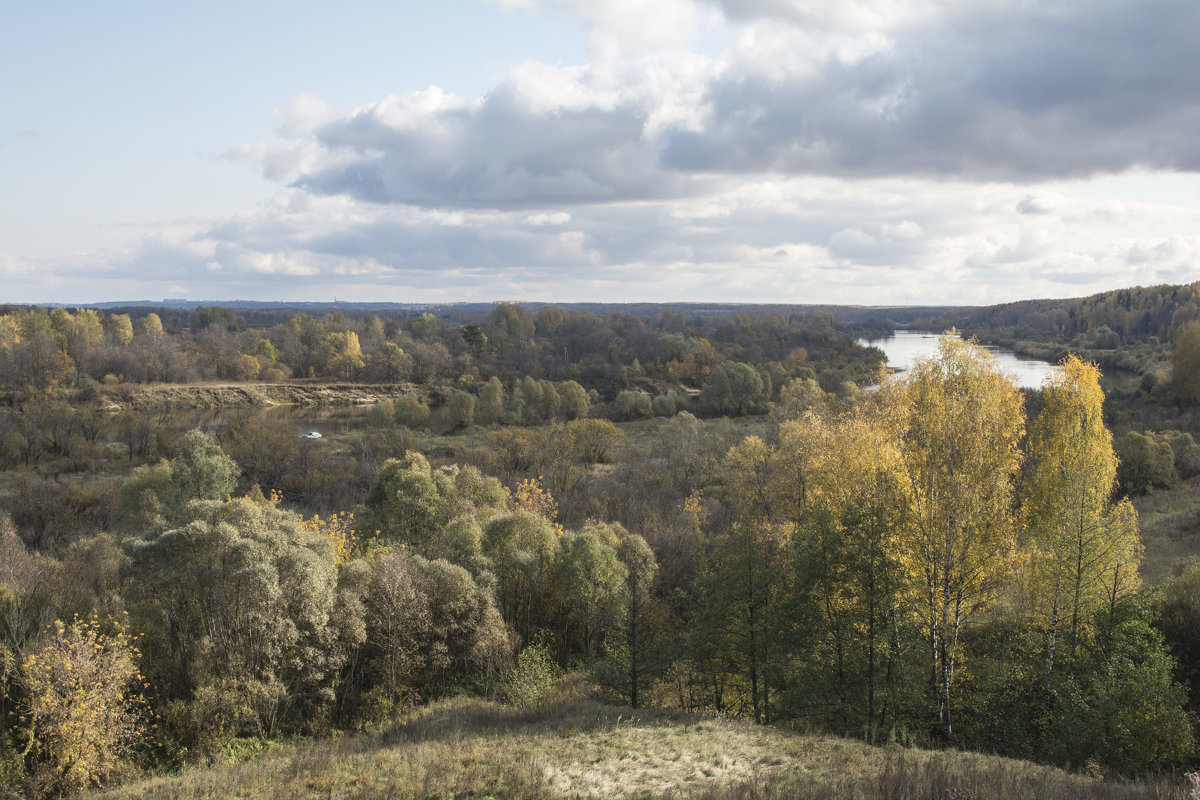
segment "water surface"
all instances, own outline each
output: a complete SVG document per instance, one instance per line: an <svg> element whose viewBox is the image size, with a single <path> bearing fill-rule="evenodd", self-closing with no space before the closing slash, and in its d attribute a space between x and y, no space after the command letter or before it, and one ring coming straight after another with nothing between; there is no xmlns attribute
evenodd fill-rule
<svg viewBox="0 0 1200 800"><path fill-rule="evenodd" d="M885 352L888 367L902 372L911 369L915 359L936 356L938 340L942 334L922 331L897 330L892 337L870 340L860 339L858 343L875 347ZM1011 374L1018 385L1023 388L1040 388L1046 376L1053 367L1049 362L1021 357L1004 347L984 346L994 356L1001 369Z"/></svg>

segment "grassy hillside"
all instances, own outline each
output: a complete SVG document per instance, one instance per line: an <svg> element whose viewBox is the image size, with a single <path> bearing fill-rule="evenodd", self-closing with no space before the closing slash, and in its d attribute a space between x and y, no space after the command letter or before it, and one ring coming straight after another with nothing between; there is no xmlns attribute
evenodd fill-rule
<svg viewBox="0 0 1200 800"><path fill-rule="evenodd" d="M177 776L152 778L99 795L106 798L525 798L694 797L708 800L786 798L1083 798L1187 798L1191 794L1178 782L1107 782L1008 759L955 752L939 753L895 747L876 748L858 741L792 733L737 721L662 711L639 711L585 702L562 703L537 711L523 711L480 701L463 699L439 703L386 730L275 748L249 761L188 770Z"/></svg>
<svg viewBox="0 0 1200 800"><path fill-rule="evenodd" d="M1143 580L1152 585L1158 585L1178 575L1190 561L1200 555L1200 478L1194 478L1169 489L1156 490L1135 500L1145 552L1140 571Z"/></svg>

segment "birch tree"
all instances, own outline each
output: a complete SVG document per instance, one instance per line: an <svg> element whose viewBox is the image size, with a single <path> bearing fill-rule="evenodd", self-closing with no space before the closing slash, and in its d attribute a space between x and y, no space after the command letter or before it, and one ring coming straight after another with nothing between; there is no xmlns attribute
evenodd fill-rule
<svg viewBox="0 0 1200 800"><path fill-rule="evenodd" d="M949 332L940 339L936 356L918 361L903 381L896 380L882 388L897 407L903 423L899 440L907 503L906 544L922 575L923 610L922 629L929 653L929 690L939 727L948 739L953 735L952 710L954 676L959 659L959 638L964 622L988 605L1010 572L1016 553L1016 527L1014 523L1014 479L1020 465L1019 443L1024 431L1023 402L1018 389L986 350Z"/></svg>
<svg viewBox="0 0 1200 800"><path fill-rule="evenodd" d="M1025 503L1030 543L1029 589L1046 629L1045 675L1048 682L1054 669L1061 637L1065 635L1067 647L1073 654L1083 623L1102 603L1110 607L1135 588L1140 549L1135 512L1127 500L1115 506L1111 501L1118 466L1111 435L1102 419L1103 392L1099 384L1100 369L1071 355L1048 377L1043 391L1044 409L1030 426L1029 451L1035 465Z"/></svg>

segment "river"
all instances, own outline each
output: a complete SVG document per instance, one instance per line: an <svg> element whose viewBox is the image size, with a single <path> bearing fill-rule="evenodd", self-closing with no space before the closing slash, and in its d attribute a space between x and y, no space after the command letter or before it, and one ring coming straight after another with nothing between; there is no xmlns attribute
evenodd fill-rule
<svg viewBox="0 0 1200 800"><path fill-rule="evenodd" d="M911 368L915 359L935 355L940 334L920 331L897 330L892 337L872 340L860 339L858 343L875 347L885 352L888 366L898 371L905 371ZM1011 374L1018 385L1023 388L1040 388L1045 377L1054 366L1047 362L1019 357L1008 349L991 346L985 346L1003 370Z"/></svg>

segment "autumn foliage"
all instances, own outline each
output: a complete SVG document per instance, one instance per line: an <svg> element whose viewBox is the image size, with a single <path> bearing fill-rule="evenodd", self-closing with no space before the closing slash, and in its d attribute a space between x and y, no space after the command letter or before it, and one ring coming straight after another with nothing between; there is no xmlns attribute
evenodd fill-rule
<svg viewBox="0 0 1200 800"><path fill-rule="evenodd" d="M41 647L28 655L21 664L20 683L23 693L17 705L20 712L16 733L34 785L42 792L62 793L97 785L126 768L129 757L146 733L144 684L136 663L140 653L122 622L103 624L95 617L84 620L76 618L69 623L55 621Z"/></svg>

